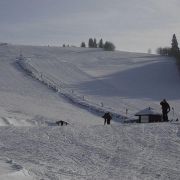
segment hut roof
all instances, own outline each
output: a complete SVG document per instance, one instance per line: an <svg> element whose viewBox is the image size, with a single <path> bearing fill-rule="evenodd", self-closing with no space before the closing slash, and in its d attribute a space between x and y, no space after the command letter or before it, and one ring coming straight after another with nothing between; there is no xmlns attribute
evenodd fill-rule
<svg viewBox="0 0 180 180"><path fill-rule="evenodd" d="M149 107L148 108L144 108L146 109L140 111L135 114L135 116L139 116L148 115L160 115L162 114L158 112L153 109L154 108Z"/></svg>

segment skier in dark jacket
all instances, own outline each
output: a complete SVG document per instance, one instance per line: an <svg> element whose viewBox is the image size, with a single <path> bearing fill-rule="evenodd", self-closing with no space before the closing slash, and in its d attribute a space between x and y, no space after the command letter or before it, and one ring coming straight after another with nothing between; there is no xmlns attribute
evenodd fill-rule
<svg viewBox="0 0 180 180"><path fill-rule="evenodd" d="M167 102L166 99L162 99L164 100L160 102L160 104L162 107L163 121L168 121L168 114L170 111L170 106Z"/></svg>
<svg viewBox="0 0 180 180"><path fill-rule="evenodd" d="M109 125L112 118L111 114L108 112L106 113L101 117L104 118L104 125L107 124Z"/></svg>

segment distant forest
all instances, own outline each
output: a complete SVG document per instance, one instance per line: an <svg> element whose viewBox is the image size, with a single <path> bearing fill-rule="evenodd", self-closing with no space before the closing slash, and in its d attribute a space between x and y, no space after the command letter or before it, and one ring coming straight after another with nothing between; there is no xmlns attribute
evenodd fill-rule
<svg viewBox="0 0 180 180"><path fill-rule="evenodd" d="M171 45L171 47L159 47L157 50L157 54L165 56L172 56L178 59L180 58L180 51L178 46L178 42L175 34L173 34Z"/></svg>
<svg viewBox="0 0 180 180"><path fill-rule="evenodd" d="M174 33L172 38L171 45L170 47L159 47L157 50L157 54L164 56L168 56L176 58L178 67L180 71L180 50L178 46L178 42L175 34Z"/></svg>
<svg viewBox="0 0 180 180"><path fill-rule="evenodd" d="M100 39L98 43L97 42L96 38L89 38L88 45L89 48L101 48L105 50L106 51L114 51L115 50L115 46L112 42L108 41L107 41L104 43L102 38ZM81 45L81 47L85 48L86 46L85 42L82 42Z"/></svg>

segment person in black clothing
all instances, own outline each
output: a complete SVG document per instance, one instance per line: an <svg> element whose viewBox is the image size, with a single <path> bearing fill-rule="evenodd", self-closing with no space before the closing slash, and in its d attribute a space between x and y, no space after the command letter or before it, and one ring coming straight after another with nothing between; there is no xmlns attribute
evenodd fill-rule
<svg viewBox="0 0 180 180"><path fill-rule="evenodd" d="M164 100L160 102L160 104L162 107L163 121L168 121L168 114L170 111L170 106L167 102L166 99L162 99Z"/></svg>
<svg viewBox="0 0 180 180"><path fill-rule="evenodd" d="M107 124L109 125L112 118L112 117L108 111L107 113L106 113L101 117L104 118L104 125Z"/></svg>

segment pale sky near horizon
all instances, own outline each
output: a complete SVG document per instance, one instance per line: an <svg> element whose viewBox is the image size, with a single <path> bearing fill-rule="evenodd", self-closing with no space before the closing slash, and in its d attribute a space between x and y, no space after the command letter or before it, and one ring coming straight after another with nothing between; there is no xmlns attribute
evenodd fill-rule
<svg viewBox="0 0 180 180"><path fill-rule="evenodd" d="M150 47L153 51L160 46L170 46L171 42L172 36L175 33L180 42L180 23L179 19L180 15L180 0L107 0L0 0L0 42L6 42L16 44L45 45L53 45L62 46L62 44L76 45L79 46L82 41L88 42L89 37L97 38L97 42L102 37L104 41L108 40L113 42L118 50L122 50L140 52L146 52Z"/></svg>

